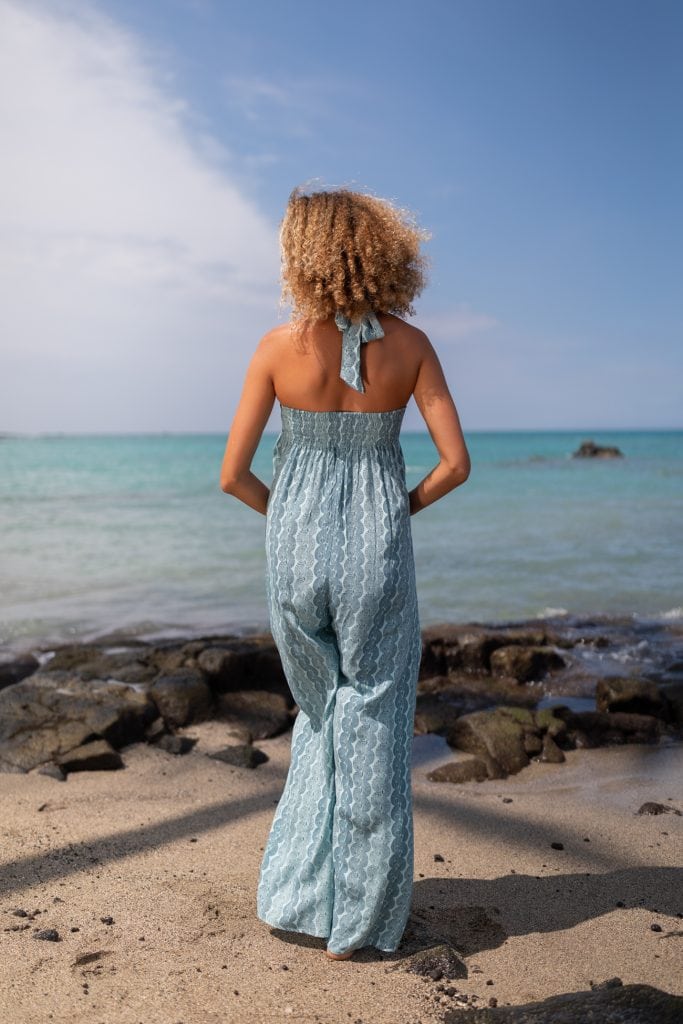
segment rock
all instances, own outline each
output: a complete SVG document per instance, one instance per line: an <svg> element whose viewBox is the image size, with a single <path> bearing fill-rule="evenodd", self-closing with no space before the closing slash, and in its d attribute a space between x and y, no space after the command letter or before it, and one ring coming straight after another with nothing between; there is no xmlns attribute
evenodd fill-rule
<svg viewBox="0 0 683 1024"><path fill-rule="evenodd" d="M33 933L33 938L48 941L61 941L58 931L55 929L41 929Z"/></svg>
<svg viewBox="0 0 683 1024"><path fill-rule="evenodd" d="M544 741L539 733L525 729L524 728L522 739L524 750L530 757L542 753Z"/></svg>
<svg viewBox="0 0 683 1024"><path fill-rule="evenodd" d="M277 735L288 729L291 723L287 700L282 694L261 690L245 690L222 693L217 699L215 717L226 722L247 727L255 739L261 739Z"/></svg>
<svg viewBox="0 0 683 1024"><path fill-rule="evenodd" d="M458 670L447 676L429 677L418 682L415 721L415 728L417 733L432 732L445 736L458 717L475 711L490 709L498 704L533 708L538 701L538 694L521 687L516 679L506 676L493 676L487 673L468 673Z"/></svg>
<svg viewBox="0 0 683 1024"><path fill-rule="evenodd" d="M563 638L555 631L541 625L513 626L502 628L493 628L477 624L454 625L446 623L427 627L422 631L423 647L420 678L440 675L444 676L454 671L469 673L490 673L492 653L499 648L513 645L539 647L573 646L573 641Z"/></svg>
<svg viewBox="0 0 683 1024"><path fill-rule="evenodd" d="M683 729L683 682L675 682L660 686L659 691L661 696L665 703L667 710L667 720L673 723L679 729Z"/></svg>
<svg viewBox="0 0 683 1024"><path fill-rule="evenodd" d="M56 762L66 774L78 771L115 770L126 767L120 755L105 739L98 739L84 744L57 758Z"/></svg>
<svg viewBox="0 0 683 1024"><path fill-rule="evenodd" d="M40 672L0 691L0 770L24 772L58 757L93 739L103 738L116 748L142 739L147 726L158 714L157 708L145 694L126 685L95 680L87 681L66 671L56 671L48 673Z"/></svg>
<svg viewBox="0 0 683 1024"><path fill-rule="evenodd" d="M574 742L574 746L596 746L620 743L657 743L664 729L660 720L652 716L622 712L574 712L564 707L554 709L555 715L565 720L568 742ZM577 737L581 737L580 744Z"/></svg>
<svg viewBox="0 0 683 1024"><path fill-rule="evenodd" d="M578 449L572 453L572 457L623 457L623 454L617 446L602 446L598 445L592 440L584 440L580 445Z"/></svg>
<svg viewBox="0 0 683 1024"><path fill-rule="evenodd" d="M567 705L553 705L553 706L534 711L534 718L537 728L546 732L552 737L562 737L566 732L566 722L555 712L557 708L564 708L566 712L570 710Z"/></svg>
<svg viewBox="0 0 683 1024"><path fill-rule="evenodd" d="M168 734L167 726L162 716L160 715L148 725L144 732L144 740L150 744L154 744L164 736Z"/></svg>
<svg viewBox="0 0 683 1024"><path fill-rule="evenodd" d="M552 736L547 733L543 736L542 751L538 759L540 762L561 763L566 760L565 754L562 750L556 743Z"/></svg>
<svg viewBox="0 0 683 1024"><path fill-rule="evenodd" d="M164 734L156 744L157 747L173 755L183 755L191 751L198 740L185 736L170 734Z"/></svg>
<svg viewBox="0 0 683 1024"><path fill-rule="evenodd" d="M245 638L230 638L205 645L197 660L198 665L205 674L213 692L220 692L263 689L289 696L290 692L282 667L277 647L269 634Z"/></svg>
<svg viewBox="0 0 683 1024"><path fill-rule="evenodd" d="M419 952L411 957L404 969L409 972L424 976L434 977L433 972L438 972L438 978L451 980L468 977L467 967L460 952L454 947L447 943L442 943Z"/></svg>
<svg viewBox="0 0 683 1024"><path fill-rule="evenodd" d="M150 650L146 645L139 644L121 651L109 651L98 645L74 644L62 646L55 651L54 655L43 667L44 672L65 671L75 674L86 680L98 679L103 680L111 679L131 684L151 682L157 674L157 670L151 659Z"/></svg>
<svg viewBox="0 0 683 1024"><path fill-rule="evenodd" d="M256 768L259 764L267 762L269 759L265 753L249 744L237 744L228 746L207 755L212 758L234 766L252 769Z"/></svg>
<svg viewBox="0 0 683 1024"><path fill-rule="evenodd" d="M47 764L40 766L36 769L36 773L39 774L54 778L58 781L66 781L66 775L60 766L52 762L48 762Z"/></svg>
<svg viewBox="0 0 683 1024"><path fill-rule="evenodd" d="M173 675L168 675L157 678L149 691L166 724L173 728L204 720L210 716L212 708L212 696L210 688L198 670L186 670Z"/></svg>
<svg viewBox="0 0 683 1024"><path fill-rule="evenodd" d="M430 733L444 735L460 715L458 708L436 697L417 694L414 724L414 734L421 735Z"/></svg>
<svg viewBox="0 0 683 1024"><path fill-rule="evenodd" d="M439 782L462 783L472 781L483 781L489 777L486 763L478 757L474 757L457 761L449 762L427 773L426 778L431 781Z"/></svg>
<svg viewBox="0 0 683 1024"><path fill-rule="evenodd" d="M490 669L492 674L511 676L521 682L540 680L550 672L558 670L565 667L566 661L550 646L522 646L518 644L497 647L490 655Z"/></svg>
<svg viewBox="0 0 683 1024"><path fill-rule="evenodd" d="M663 718L666 717L667 709L666 701L655 683L633 678L610 677L599 680L596 686L596 711L623 712L631 712Z"/></svg>
<svg viewBox="0 0 683 1024"><path fill-rule="evenodd" d="M528 728L534 725L533 713L525 709L501 707L492 710L475 712L460 717L449 731L446 738L450 745L477 755L486 763L490 778L502 777L496 772L515 773L530 763L524 748L524 724Z"/></svg>
<svg viewBox="0 0 683 1024"><path fill-rule="evenodd" d="M672 806L652 801L649 801L642 804L636 813L640 815L644 814L653 815L658 815L664 813L672 813L681 816L681 811Z"/></svg>
<svg viewBox="0 0 683 1024"><path fill-rule="evenodd" d="M536 1002L510 1006L461 1010L447 1010L442 1024L585 1024L590 1021L618 1024L679 1024L683 1017L683 998L644 984L597 986L591 990L565 993Z"/></svg>
<svg viewBox="0 0 683 1024"><path fill-rule="evenodd" d="M38 669L40 664L37 658L29 652L22 654L14 654L10 652L0 652L0 689L18 682L30 675Z"/></svg>

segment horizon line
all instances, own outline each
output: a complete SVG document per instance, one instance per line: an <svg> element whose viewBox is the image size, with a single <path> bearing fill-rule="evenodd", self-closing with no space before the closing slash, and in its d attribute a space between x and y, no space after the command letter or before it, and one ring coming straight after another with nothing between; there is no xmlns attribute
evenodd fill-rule
<svg viewBox="0 0 683 1024"><path fill-rule="evenodd" d="M51 437L80 437L201 436L226 436L230 433L223 428L219 430L151 430L109 431L94 430L78 431L42 431L28 432L0 431L0 440L22 438L31 439ZM622 433L645 432L683 432L683 426L658 426L652 427L642 426L622 427L600 426L576 427L535 427L463 428L463 434L496 433L574 433L603 432ZM401 434L423 434L430 436L428 428L406 428L401 430ZM276 436L281 432L277 429L264 431L261 436Z"/></svg>

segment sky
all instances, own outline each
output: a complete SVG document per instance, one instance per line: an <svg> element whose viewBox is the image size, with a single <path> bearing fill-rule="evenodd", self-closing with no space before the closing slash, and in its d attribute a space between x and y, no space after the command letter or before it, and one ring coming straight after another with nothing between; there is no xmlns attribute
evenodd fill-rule
<svg viewBox="0 0 683 1024"><path fill-rule="evenodd" d="M477 430L682 428L683 422L682 156L683 5L676 0L404 0L344 3L192 0L0 0L0 433L228 432L250 357L263 333L289 316L280 301L278 227L294 185L359 187L408 208L428 231L429 282L411 320L427 332L438 353L466 433ZM425 429L417 407L410 402L403 428ZM277 404L267 429L278 429Z"/></svg>

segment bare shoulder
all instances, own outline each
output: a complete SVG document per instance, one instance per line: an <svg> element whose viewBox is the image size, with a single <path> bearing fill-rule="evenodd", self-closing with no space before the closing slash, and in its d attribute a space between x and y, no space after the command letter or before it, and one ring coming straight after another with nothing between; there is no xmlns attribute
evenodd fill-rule
<svg viewBox="0 0 683 1024"><path fill-rule="evenodd" d="M418 327L393 314L381 314L381 323L386 335L391 335L397 343L404 345L405 349L419 358L423 357L432 350L432 345L426 333Z"/></svg>
<svg viewBox="0 0 683 1024"><path fill-rule="evenodd" d="M276 363L282 352L284 346L289 339L290 331L289 324L278 324L266 331L261 337L257 344L254 354L254 358L272 365Z"/></svg>

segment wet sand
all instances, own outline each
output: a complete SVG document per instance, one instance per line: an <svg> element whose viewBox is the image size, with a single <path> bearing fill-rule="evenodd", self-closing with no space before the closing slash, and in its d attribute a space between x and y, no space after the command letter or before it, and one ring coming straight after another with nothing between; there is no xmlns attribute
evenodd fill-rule
<svg viewBox="0 0 683 1024"><path fill-rule="evenodd" d="M226 740L220 723L210 722L181 730L200 739L192 753L177 757L145 743L123 748L124 771L72 773L65 783L34 773L0 775L0 1008L13 1023L43 1021L97 1024L222 1024L289 1019L337 1024L433 1024L460 1003L443 988L470 995L471 1005L524 1003L619 976L625 984L641 982L681 994L683 815L637 815L641 803L655 801L683 810L683 742L567 751L564 765L534 763L509 779L456 785L426 781L426 770L459 756L435 736L414 737L415 882L410 927L426 947L444 939L463 952L468 977L437 981L407 972L411 957L400 949L392 955L365 949L349 962L331 962L323 955L325 940L276 931L255 916L255 889L262 851L289 763L290 734L256 742L271 760L254 770L234 768L203 755ZM57 928L60 942L34 939L34 928Z"/></svg>

